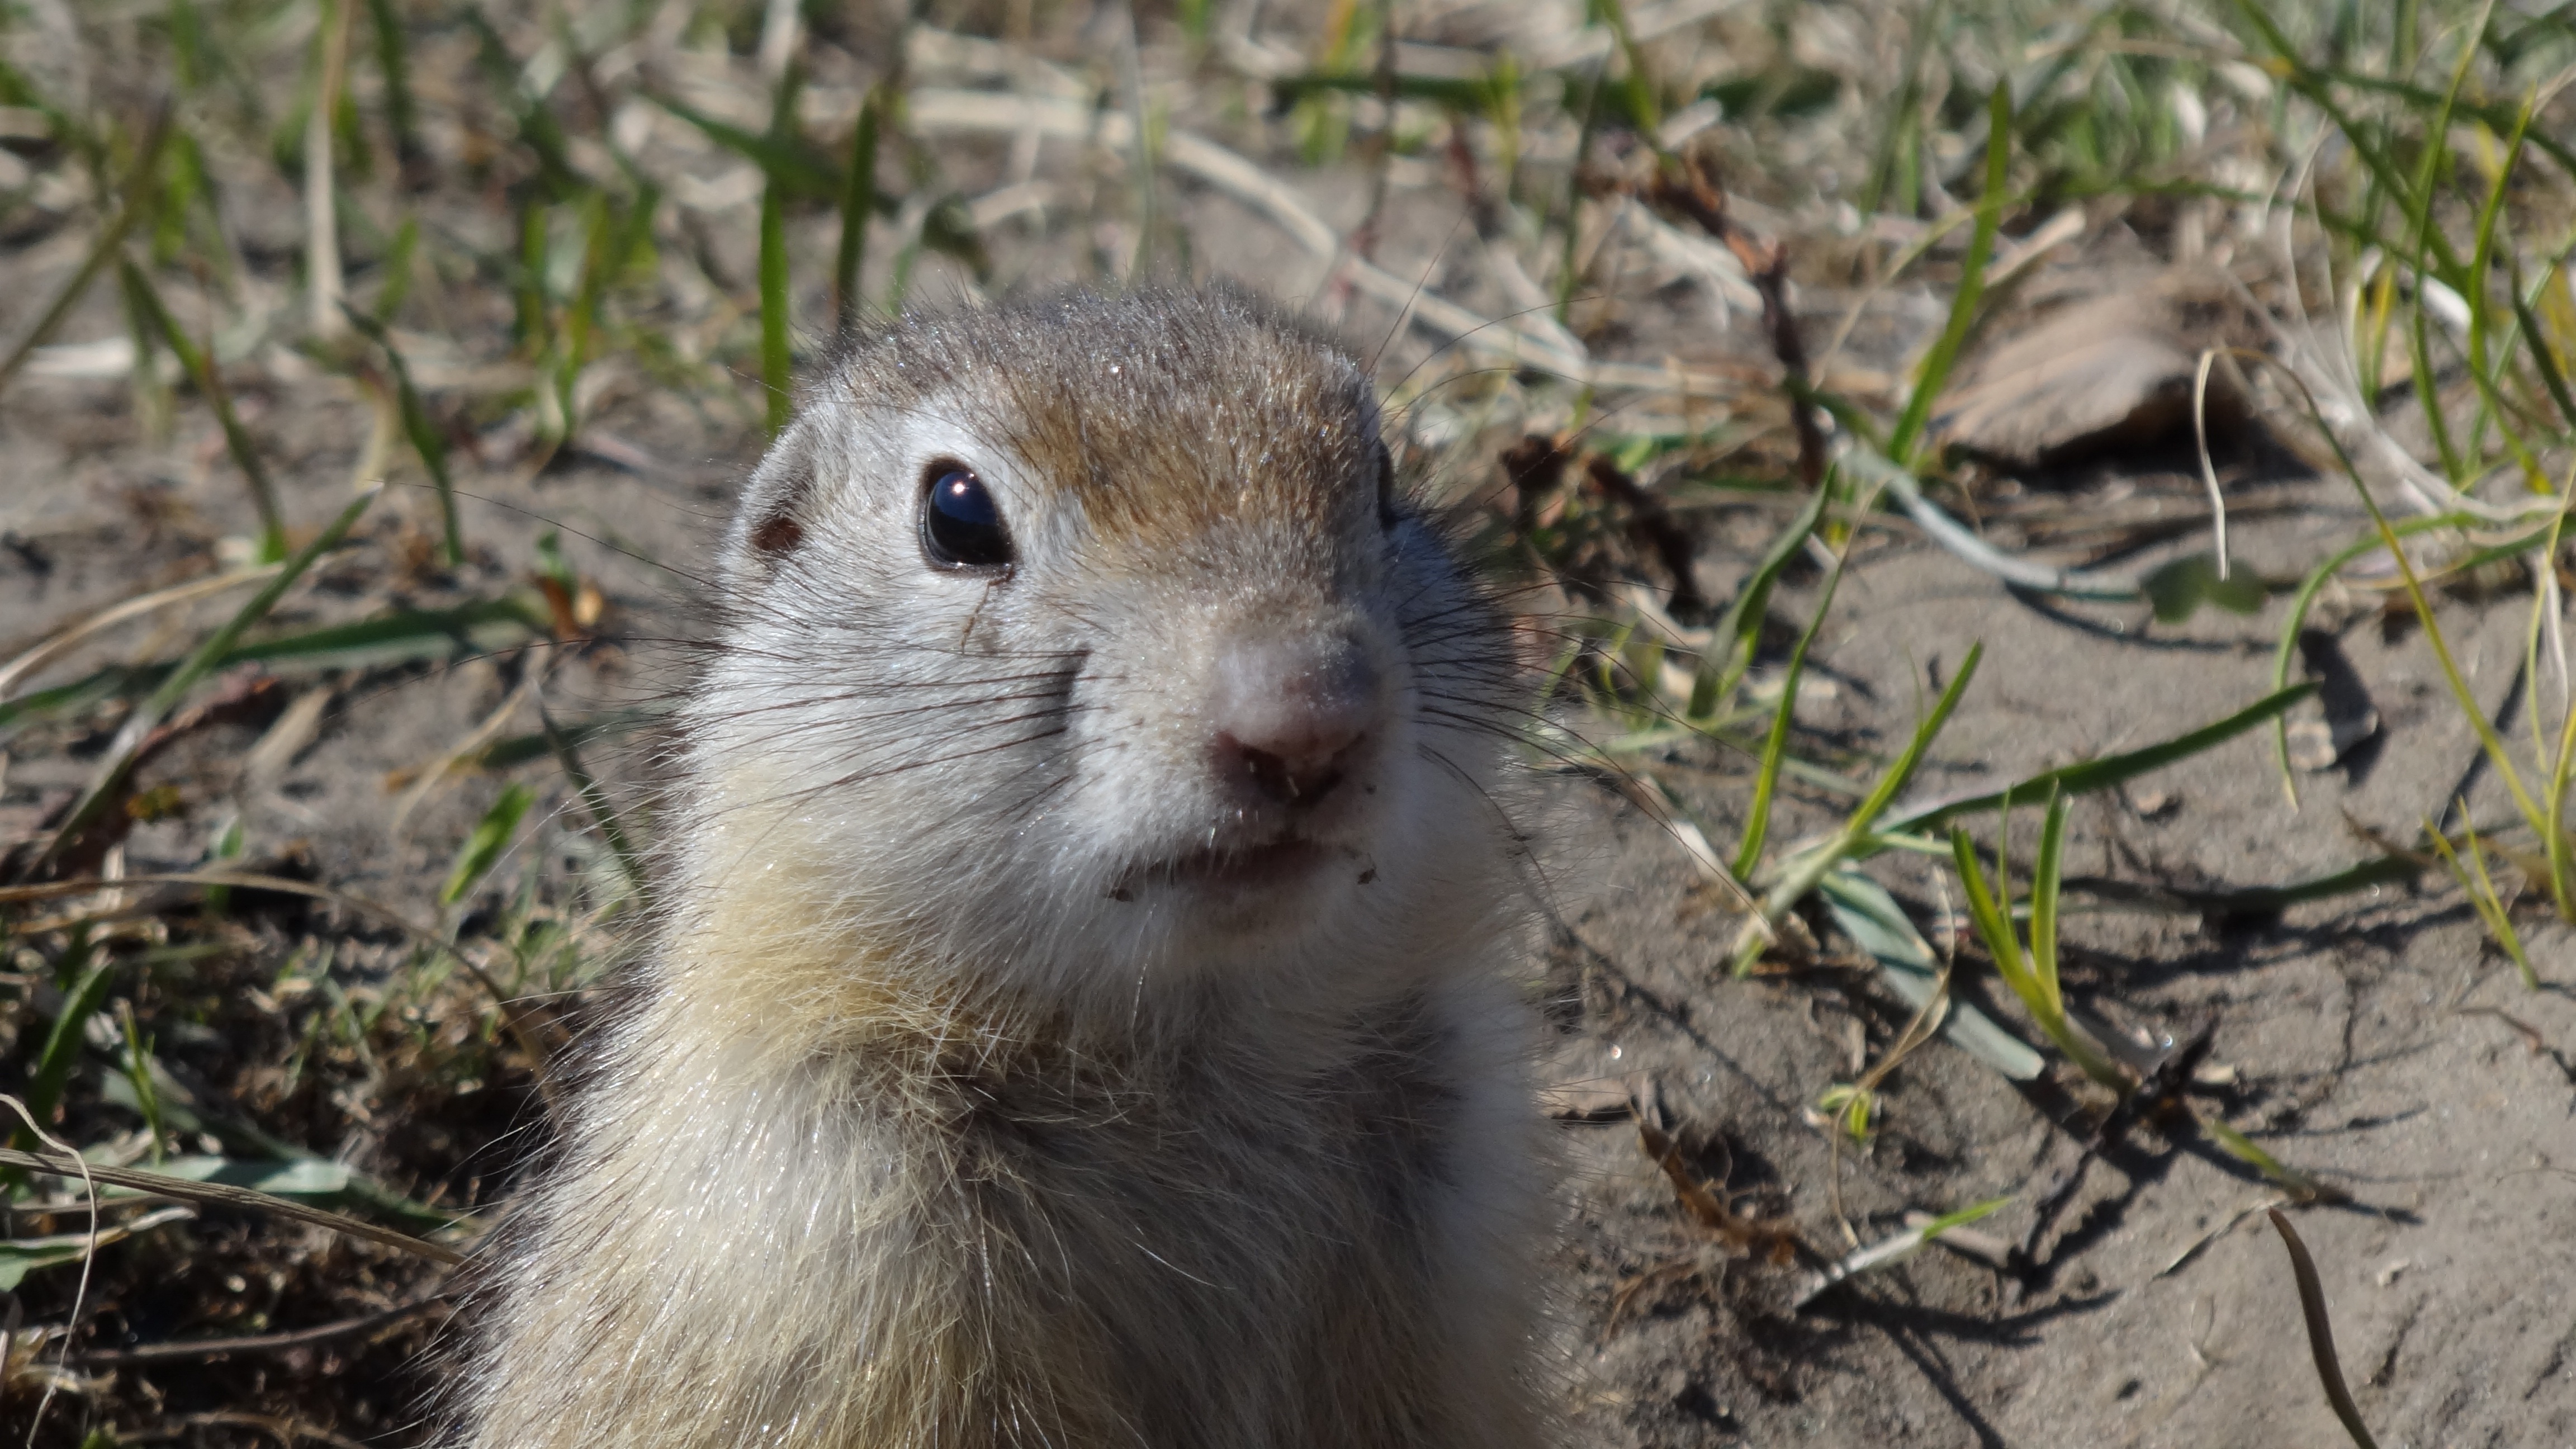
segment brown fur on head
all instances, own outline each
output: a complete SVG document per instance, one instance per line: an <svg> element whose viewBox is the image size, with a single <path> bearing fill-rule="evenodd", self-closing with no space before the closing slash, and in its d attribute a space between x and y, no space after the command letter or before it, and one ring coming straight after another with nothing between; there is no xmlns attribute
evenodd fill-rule
<svg viewBox="0 0 2576 1449"><path fill-rule="evenodd" d="M1046 486L1072 494L1099 540L1145 549L1183 545L1238 508L1258 508L1309 532L1340 533L1351 479L1385 487L1376 403L1368 381L1331 342L1247 294L1219 291L1147 293L1114 299L1080 293L1031 308L983 316L912 316L854 342L816 389L808 408L913 409L956 406L992 443L1012 450ZM810 478L764 472L728 540L729 563L752 564L761 553L756 536L810 504Z"/></svg>

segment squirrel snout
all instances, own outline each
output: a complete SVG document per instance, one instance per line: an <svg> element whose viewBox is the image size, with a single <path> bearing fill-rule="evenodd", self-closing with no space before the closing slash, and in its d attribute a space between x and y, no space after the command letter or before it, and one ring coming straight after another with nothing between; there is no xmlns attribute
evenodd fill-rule
<svg viewBox="0 0 2576 1449"><path fill-rule="evenodd" d="M1215 672L1211 716L1217 778L1264 801L1294 809L1312 808L1340 783L1348 760L1380 720L1385 695L1381 676L1357 639L1329 637L1239 640L1221 651Z"/></svg>

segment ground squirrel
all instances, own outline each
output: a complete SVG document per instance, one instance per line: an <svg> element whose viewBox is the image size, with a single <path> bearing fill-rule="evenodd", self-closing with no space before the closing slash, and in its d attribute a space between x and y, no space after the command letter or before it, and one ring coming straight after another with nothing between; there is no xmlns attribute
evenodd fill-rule
<svg viewBox="0 0 2576 1449"><path fill-rule="evenodd" d="M572 1108L561 1156L494 1254L485 1337L457 1391L455 1442L480 1448L798 1446L1505 1449L1544 1442L1529 1287L1539 1199L1522 1005L1506 975L1523 891L1502 787L1518 683L1507 627L1396 483L1369 380L1342 351L1259 302L1222 291L1158 293L908 319L859 341L826 373L748 483L723 551L720 644L683 710L662 919L632 1007L611 1026Z"/></svg>

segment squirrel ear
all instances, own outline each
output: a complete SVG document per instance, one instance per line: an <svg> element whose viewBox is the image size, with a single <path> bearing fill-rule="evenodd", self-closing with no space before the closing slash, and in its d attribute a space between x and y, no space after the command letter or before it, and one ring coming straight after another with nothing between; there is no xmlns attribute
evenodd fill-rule
<svg viewBox="0 0 2576 1449"><path fill-rule="evenodd" d="M812 497L815 469L809 428L795 426L779 438L748 480L740 496L726 546L725 571L732 582L748 582L765 576L770 569L800 547L805 537L804 517Z"/></svg>
<svg viewBox="0 0 2576 1449"><path fill-rule="evenodd" d="M749 530L747 542L754 551L774 558L792 551L802 544L804 529L792 512L781 510L764 517Z"/></svg>

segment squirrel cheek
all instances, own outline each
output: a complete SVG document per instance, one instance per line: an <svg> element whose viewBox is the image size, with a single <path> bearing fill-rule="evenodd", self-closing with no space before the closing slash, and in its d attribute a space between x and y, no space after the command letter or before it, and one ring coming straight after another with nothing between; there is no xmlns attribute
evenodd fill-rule
<svg viewBox="0 0 2576 1449"><path fill-rule="evenodd" d="M1384 724L1387 692L1382 674L1360 642L1350 636L1239 637L1222 645L1214 661L1208 715L1213 771L1221 786L1246 803L1306 811L1326 800Z"/></svg>

